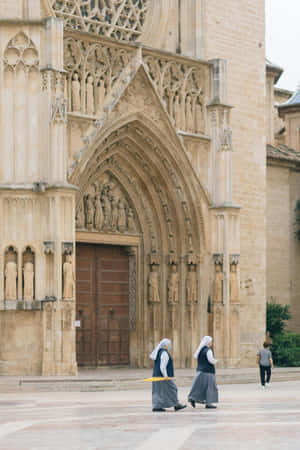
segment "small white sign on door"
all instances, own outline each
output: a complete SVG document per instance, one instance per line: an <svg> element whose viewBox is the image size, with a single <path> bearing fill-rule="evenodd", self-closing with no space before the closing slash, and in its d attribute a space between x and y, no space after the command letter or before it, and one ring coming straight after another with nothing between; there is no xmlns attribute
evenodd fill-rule
<svg viewBox="0 0 300 450"><path fill-rule="evenodd" d="M79 320L75 320L75 327L81 327L81 321Z"/></svg>

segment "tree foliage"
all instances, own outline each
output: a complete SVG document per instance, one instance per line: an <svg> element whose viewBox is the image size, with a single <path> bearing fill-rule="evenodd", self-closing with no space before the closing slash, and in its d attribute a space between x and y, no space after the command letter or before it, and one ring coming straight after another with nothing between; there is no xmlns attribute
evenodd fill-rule
<svg viewBox="0 0 300 450"><path fill-rule="evenodd" d="M285 322L291 318L290 309L290 305L284 305L272 303L267 303L267 331L269 331L271 337L274 338L276 335L283 334L286 324Z"/></svg>
<svg viewBox="0 0 300 450"><path fill-rule="evenodd" d="M300 366L300 334L290 333L292 332L288 332L284 334L278 334L274 336L271 347L272 354L274 362L277 366L286 367Z"/></svg>

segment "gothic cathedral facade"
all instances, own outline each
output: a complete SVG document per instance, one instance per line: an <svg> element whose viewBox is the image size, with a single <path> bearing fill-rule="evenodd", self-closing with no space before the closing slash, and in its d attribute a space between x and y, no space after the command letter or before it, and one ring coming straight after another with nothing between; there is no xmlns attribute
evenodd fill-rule
<svg viewBox="0 0 300 450"><path fill-rule="evenodd" d="M257 347L265 336L266 266L266 148L265 93L266 84L264 0L4 0L0 0L0 156L0 374L75 375L79 366L129 365L135 367L149 367L149 354L155 342L166 336L172 339L176 367L191 367L193 353L203 335L213 335L215 352L223 367L241 367L253 364Z"/></svg>

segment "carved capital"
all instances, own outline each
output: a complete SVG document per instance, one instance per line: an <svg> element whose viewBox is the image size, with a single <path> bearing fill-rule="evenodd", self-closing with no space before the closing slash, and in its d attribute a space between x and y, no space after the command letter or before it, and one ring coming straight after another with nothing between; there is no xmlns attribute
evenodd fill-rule
<svg viewBox="0 0 300 450"><path fill-rule="evenodd" d="M53 241L44 241L43 244L43 249L45 254L48 255L54 254L55 250L55 242Z"/></svg>
<svg viewBox="0 0 300 450"><path fill-rule="evenodd" d="M213 260L215 265L223 265L224 259L224 254L222 253L217 253L213 254Z"/></svg>
<svg viewBox="0 0 300 450"><path fill-rule="evenodd" d="M153 254L153 253L149 255L149 263L151 266L154 265L160 265L160 256L156 254Z"/></svg>
<svg viewBox="0 0 300 450"><path fill-rule="evenodd" d="M197 255L193 254L189 254L187 255L186 256L186 261L187 265L197 265L199 262L199 257Z"/></svg>
<svg viewBox="0 0 300 450"><path fill-rule="evenodd" d="M231 254L230 257L230 265L234 264L235 265L239 264L240 260L240 254Z"/></svg>
<svg viewBox="0 0 300 450"><path fill-rule="evenodd" d="M73 242L63 242L62 245L62 254L65 255L72 255L74 250L74 246Z"/></svg>

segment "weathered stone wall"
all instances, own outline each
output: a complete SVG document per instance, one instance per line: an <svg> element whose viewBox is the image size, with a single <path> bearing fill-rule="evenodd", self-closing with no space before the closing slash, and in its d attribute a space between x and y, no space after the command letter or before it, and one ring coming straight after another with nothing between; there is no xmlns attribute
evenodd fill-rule
<svg viewBox="0 0 300 450"><path fill-rule="evenodd" d="M257 346L261 344L265 331L265 271L266 267L265 254L266 248L265 229L266 191L265 172L266 145L265 130L265 49L264 0L259 0L220 0L213 2L206 2L204 6L206 55L208 59L220 57L227 59L228 67L228 89L227 94L228 102L234 107L231 113L231 126L233 130L233 201L241 206L241 260L240 264L241 276L241 349L242 365L254 364Z"/></svg>
<svg viewBox="0 0 300 450"><path fill-rule="evenodd" d="M0 311L0 375L37 375L41 374L42 368L42 342L43 340L41 323L42 319L42 315L41 311Z"/></svg>

